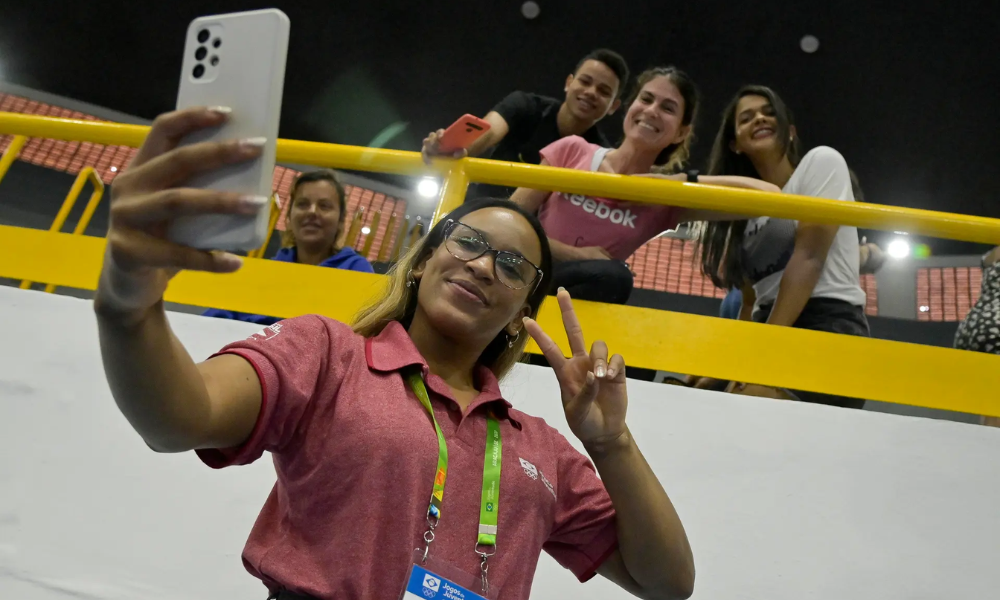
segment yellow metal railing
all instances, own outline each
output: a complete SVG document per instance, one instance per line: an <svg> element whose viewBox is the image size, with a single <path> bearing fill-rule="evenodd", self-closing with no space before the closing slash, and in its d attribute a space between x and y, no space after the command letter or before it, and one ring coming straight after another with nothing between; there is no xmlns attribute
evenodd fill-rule
<svg viewBox="0 0 1000 600"><path fill-rule="evenodd" d="M0 180L2 180L11 166L18 157L21 151L28 140L27 136L19 135L13 138L2 156L0 156Z"/></svg>
<svg viewBox="0 0 1000 600"><path fill-rule="evenodd" d="M1000 220L958 214L863 203L850 203L808 197L592 172L470 158L459 161L442 159L429 166L423 162L419 153L282 139L278 141L277 160L285 162L364 171L373 171L416 176L436 172L445 177L441 215L460 203L464 186L470 181L618 198L622 200L804 220L811 222L854 226L872 229L900 231L943 238L994 244L1000 243ZM0 112L0 133L118 145L140 146L148 131L148 126L73 120Z"/></svg>
<svg viewBox="0 0 1000 600"><path fill-rule="evenodd" d="M88 181L93 185L93 191L84 210L71 235L81 235L89 224L103 196L105 188L104 184L94 168L85 166L79 173L57 214L49 230L51 232L60 232L75 204ZM30 289L32 282L28 280L23 280L20 285L20 289ZM52 294L57 286L49 282L44 291Z"/></svg>
<svg viewBox="0 0 1000 600"><path fill-rule="evenodd" d="M626 356L629 365L925 407L1000 416L1000 356L639 308L578 302L578 316L588 336L605 339L612 350ZM469 181L563 191L635 201L893 230L995 244L1000 243L1000 220L929 211L821 199L475 159L439 160L428 168L418 153L278 140L278 159L286 162L421 176L435 172L443 178L442 200L435 214L436 220L462 202ZM285 317L314 312L349 322L382 282L381 277L250 258L239 272L223 276L190 272L180 273L167 291L167 301ZM0 276L28 279L83 289L95 289L105 240L0 226ZM121 145L140 145L148 127L66 120L0 113L0 133ZM567 350L557 307L547 300L538 321ZM394 259L406 235L406 224L401 224L392 253ZM356 219L348 235L357 236L361 220ZM410 230L411 239L423 227L418 222Z"/></svg>

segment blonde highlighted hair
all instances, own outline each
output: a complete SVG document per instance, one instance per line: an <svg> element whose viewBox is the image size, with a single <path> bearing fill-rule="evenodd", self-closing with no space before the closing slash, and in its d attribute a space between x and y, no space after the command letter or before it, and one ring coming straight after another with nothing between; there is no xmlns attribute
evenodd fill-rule
<svg viewBox="0 0 1000 600"><path fill-rule="evenodd" d="M380 295L358 313L352 327L355 332L365 337L376 337L390 322L397 321L408 329L412 321L418 302L419 280L412 279L412 272L445 241L445 231L450 221L458 221L467 214L487 208L502 208L520 214L533 228L538 236L542 251L541 275L527 299L530 310L529 316L534 318L547 293L552 274L552 260L547 238L542 227L535 217L506 199L488 198L465 203L450 213L435 225L428 234L406 252L388 272L386 284ZM514 339L501 329L479 357L479 363L491 370L499 380L522 358L529 336L523 329Z"/></svg>

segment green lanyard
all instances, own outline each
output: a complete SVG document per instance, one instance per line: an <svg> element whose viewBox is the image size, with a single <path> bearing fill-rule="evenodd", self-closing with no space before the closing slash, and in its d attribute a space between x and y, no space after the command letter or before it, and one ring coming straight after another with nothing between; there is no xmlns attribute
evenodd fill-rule
<svg viewBox="0 0 1000 600"><path fill-rule="evenodd" d="M483 476L481 505L477 544L477 551L485 558L486 554L478 550L479 545L495 548L496 542L502 451L499 423L490 412L487 418L487 434ZM413 371L408 376L408 381L418 399L430 416L438 438L438 462L428 512L428 521L434 525L441 517L441 507L448 468L448 453L446 441L437 421L425 386L419 371Z"/></svg>

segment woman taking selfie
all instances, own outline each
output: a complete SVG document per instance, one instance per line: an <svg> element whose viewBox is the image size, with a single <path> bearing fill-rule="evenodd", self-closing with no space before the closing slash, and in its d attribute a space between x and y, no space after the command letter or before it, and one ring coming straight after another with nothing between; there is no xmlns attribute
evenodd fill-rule
<svg viewBox="0 0 1000 600"><path fill-rule="evenodd" d="M195 451L212 468L251 463L267 451L273 455L278 479L250 535L242 557L248 570L265 583L274 598L398 598L410 573L443 565L469 583L469 590L492 598L527 599L539 555L543 549L583 581L598 573L643 598L687 598L692 592L695 568L684 529L668 497L640 452L626 425L625 362L598 340L588 350L567 293L557 297L573 354L568 359L532 319L545 296L551 267L549 248L538 221L505 200L466 203L446 217L396 264L382 296L362 311L353 326L314 314L286 320L247 340L234 342L206 361L196 363L170 329L161 299L171 277L181 269L231 273L241 262L230 254L204 252L171 244L161 234L176 216L206 213L252 213L267 201L182 186L195 174L259 156L259 146L237 142L174 147L186 134L222 123L226 115L202 108L161 115L130 168L115 181L105 264L95 301L105 372L118 407L150 448L160 452ZM568 425L587 450L589 460L542 420L518 411L503 399L498 383L521 355L530 334L544 351L558 379ZM528 463L539 479L525 476Z"/></svg>
<svg viewBox="0 0 1000 600"><path fill-rule="evenodd" d="M807 223L792 220L761 217L756 219L709 223L701 244L702 271L723 289L743 289L743 316L758 322L868 337L869 330L864 311L866 296L860 285L858 232L855 227ZM851 179L845 159L836 150L821 145L801 157L799 140L791 112L775 91L763 86L746 86L737 93L725 111L711 154L709 173L716 175L733 175L759 178L781 188L785 193L854 202ZM796 395L804 401L856 408L863 407L863 400L796 391Z"/></svg>

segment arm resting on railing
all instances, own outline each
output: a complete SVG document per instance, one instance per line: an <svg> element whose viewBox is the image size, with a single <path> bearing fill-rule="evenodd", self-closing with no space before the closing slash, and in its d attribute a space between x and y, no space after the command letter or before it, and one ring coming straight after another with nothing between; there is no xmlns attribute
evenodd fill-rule
<svg viewBox="0 0 1000 600"><path fill-rule="evenodd" d="M605 249L596 246L584 247L578 247L567 244L549 237L549 242L553 260L558 263L581 260L606 260L612 257ZM536 214L552 192L541 190L537 190L523 187L516 189L509 199L530 214ZM548 164L543 158L541 165Z"/></svg>

